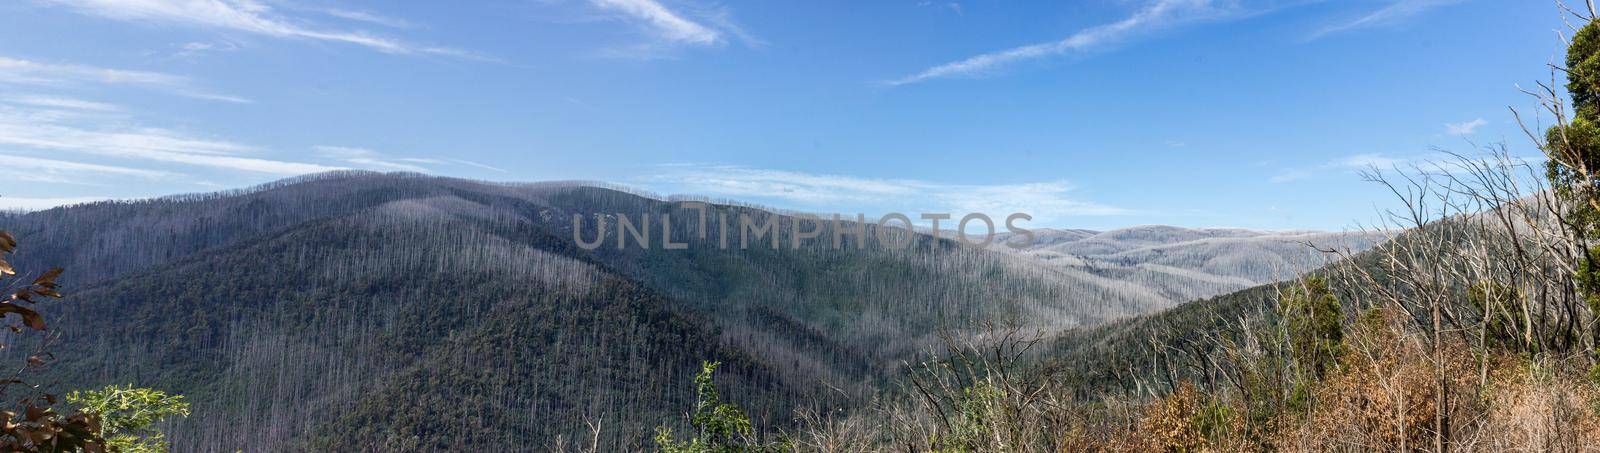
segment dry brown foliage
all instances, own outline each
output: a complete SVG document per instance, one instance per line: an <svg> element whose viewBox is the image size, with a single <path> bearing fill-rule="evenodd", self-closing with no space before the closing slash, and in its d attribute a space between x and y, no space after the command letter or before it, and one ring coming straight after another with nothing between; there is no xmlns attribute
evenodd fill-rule
<svg viewBox="0 0 1600 453"><path fill-rule="evenodd" d="M1443 363L1435 363L1426 336L1407 331L1399 313L1391 310L1375 310L1352 328L1349 352L1342 358L1340 371L1314 392L1313 405L1303 422L1293 425L1283 433L1284 439L1278 444L1287 449L1307 451L1407 451L1432 447L1438 390L1435 379L1439 367L1444 367L1452 398L1447 405L1452 420L1472 419L1481 409L1470 395L1474 394L1474 361L1463 344L1445 342ZM1460 431L1466 427L1458 423L1453 430Z"/></svg>
<svg viewBox="0 0 1600 453"><path fill-rule="evenodd" d="M1484 397L1487 408L1481 428L1472 442L1481 450L1496 451L1600 451L1600 391L1593 382L1578 373L1550 371L1541 366L1519 361L1505 361L1493 371L1492 387L1487 388ZM1556 364L1562 368L1569 368L1562 364Z"/></svg>
<svg viewBox="0 0 1600 453"><path fill-rule="evenodd" d="M1178 391L1164 398L1155 401L1148 405L1139 424L1140 428L1137 432L1142 449L1153 451L1210 451L1208 440L1196 419L1202 416L1206 398L1191 383L1180 386Z"/></svg>

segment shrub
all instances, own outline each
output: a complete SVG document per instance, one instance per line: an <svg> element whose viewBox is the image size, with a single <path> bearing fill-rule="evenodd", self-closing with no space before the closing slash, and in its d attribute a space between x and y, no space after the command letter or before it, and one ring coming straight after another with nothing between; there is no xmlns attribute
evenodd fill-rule
<svg viewBox="0 0 1600 453"><path fill-rule="evenodd" d="M181 395L170 395L159 390L113 385L100 390L76 391L67 395L67 401L80 406L83 412L99 415L101 421L99 434L114 450L126 453L156 453L168 451L170 444L164 440L164 434L152 426L171 415L188 416L189 405Z"/></svg>

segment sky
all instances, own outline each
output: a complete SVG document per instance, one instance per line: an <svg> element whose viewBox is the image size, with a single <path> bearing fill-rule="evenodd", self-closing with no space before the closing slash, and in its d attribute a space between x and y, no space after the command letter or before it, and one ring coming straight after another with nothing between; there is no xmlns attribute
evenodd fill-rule
<svg viewBox="0 0 1600 453"><path fill-rule="evenodd" d="M101 199L130 199L246 187L298 175L344 169L411 172L504 182L600 180L661 194L690 194L821 213L984 213L999 219L1018 211L1033 216L1032 226L1104 229L1138 225L1338 230L1372 224L1394 198L1357 175L1363 167L1403 165L1502 143L1516 156L1538 156L1510 110L1532 113L1537 103L1517 89L1552 79L1548 63L1560 61L1568 25L1553 2L1529 0L1171 0L931 1L488 0L475 2L283 0L23 0L0 3L0 166L10 171L0 184L0 209L34 209Z"/></svg>

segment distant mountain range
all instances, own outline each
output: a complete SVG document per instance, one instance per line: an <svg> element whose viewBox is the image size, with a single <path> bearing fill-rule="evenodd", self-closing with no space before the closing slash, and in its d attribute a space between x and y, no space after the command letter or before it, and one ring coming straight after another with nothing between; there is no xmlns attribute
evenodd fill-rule
<svg viewBox="0 0 1600 453"><path fill-rule="evenodd" d="M181 450L372 450L479 449L502 445L547 446L585 434L585 420L604 420L606 444L620 450L645 445L656 423L680 424L693 399L690 379L700 360L721 360L724 395L749 407L758 424L781 425L800 405L847 406L861 402L934 343L936 330L987 320L1023 320L1052 334L1156 311L1185 302L1294 276L1324 262L1306 243L1360 250L1381 239L1380 235L1143 227L1111 231L1039 230L1035 246L1024 250L979 249L917 233L906 251L869 247L720 247L718 218L769 218L789 238L790 214L739 205L711 204L706 227L683 204L582 183L497 184L416 175L351 172L295 178L247 190L129 202L104 202L0 217L0 226L19 238L18 269L66 268L68 303L53 311L61 360L48 371L67 388L129 382L190 395L197 413L168 431ZM669 220L685 249L602 246L590 251L573 240L574 215L587 236L597 220L620 214Z"/></svg>
<svg viewBox="0 0 1600 453"><path fill-rule="evenodd" d="M1380 231L1327 232L1305 231L1261 231L1232 228L1197 229L1168 226L1138 226L1108 231L1043 229L1035 231L1035 241L1019 253L1035 261L1060 268L1077 270L1138 285L1152 290L1165 300L1165 306L1228 293L1268 283L1290 279L1301 273L1328 264L1330 256L1322 250L1363 251L1387 239L1389 233ZM1010 235L1000 235L1001 239L1010 240Z"/></svg>

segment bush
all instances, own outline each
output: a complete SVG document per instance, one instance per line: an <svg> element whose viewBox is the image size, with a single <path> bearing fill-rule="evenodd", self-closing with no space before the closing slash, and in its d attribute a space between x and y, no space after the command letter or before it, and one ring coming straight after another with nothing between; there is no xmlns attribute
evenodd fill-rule
<svg viewBox="0 0 1600 453"><path fill-rule="evenodd" d="M189 405L181 395L170 395L159 390L113 385L100 390L73 392L67 395L67 402L81 406L82 412L99 415L101 421L99 434L114 450L126 453L155 453L168 451L170 444L164 440L164 434L152 426L171 415L188 416Z"/></svg>

